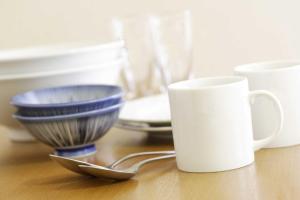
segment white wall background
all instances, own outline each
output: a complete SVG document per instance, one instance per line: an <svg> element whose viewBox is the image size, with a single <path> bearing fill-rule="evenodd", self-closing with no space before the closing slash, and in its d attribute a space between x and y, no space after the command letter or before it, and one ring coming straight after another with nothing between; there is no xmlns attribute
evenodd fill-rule
<svg viewBox="0 0 300 200"><path fill-rule="evenodd" d="M196 74L203 76L211 75L230 74L234 66L239 64L264 60L294 58L300 57L300 0L294 0L195 0L0 0L0 49L14 48L56 43L91 41L100 42L110 40L110 17L137 14L148 12L156 12L171 11L190 8L193 14L195 57Z"/></svg>

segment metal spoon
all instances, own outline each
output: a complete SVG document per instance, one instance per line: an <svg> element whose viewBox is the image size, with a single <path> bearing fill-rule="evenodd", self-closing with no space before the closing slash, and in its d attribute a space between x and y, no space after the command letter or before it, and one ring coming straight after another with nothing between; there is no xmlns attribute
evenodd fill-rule
<svg viewBox="0 0 300 200"><path fill-rule="evenodd" d="M83 169L77 166L81 165L101 167L103 166L101 166L86 162L77 160L70 158L50 154L49 156L58 163L65 168L77 173L85 175L91 175L82 170ZM140 156L149 155L173 154L176 152L174 151L155 151L151 152L145 152L133 153L123 157L116 161L110 165L103 168L110 169L111 169L122 163L127 160L132 158Z"/></svg>
<svg viewBox="0 0 300 200"><path fill-rule="evenodd" d="M108 168L100 166L94 166L96 165L91 166L85 165L80 165L78 166L82 169L81 170L91 175L102 178L107 178L117 180L125 180L129 179L135 175L136 175L138 171L143 165L151 162L160 160L164 159L173 158L175 157L175 154L171 154L169 155L161 156L153 158L146 159L139 162L126 169L121 170L117 169Z"/></svg>

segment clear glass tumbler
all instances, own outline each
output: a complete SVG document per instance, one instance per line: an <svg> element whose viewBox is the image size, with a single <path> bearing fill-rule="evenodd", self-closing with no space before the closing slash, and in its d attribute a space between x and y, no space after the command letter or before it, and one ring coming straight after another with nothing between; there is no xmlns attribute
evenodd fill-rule
<svg viewBox="0 0 300 200"><path fill-rule="evenodd" d="M189 10L185 10L185 11L172 14L159 16L157 15L151 15L149 18L149 23L152 39L153 50L155 59L156 66L161 72L162 83L165 86L173 82L184 80L191 78L192 74L192 50L193 52L192 43L192 26L191 13Z"/></svg>
<svg viewBox="0 0 300 200"><path fill-rule="evenodd" d="M116 39L121 39L125 41L125 48L123 52L123 56L128 58L123 69L123 74L130 98L135 98L150 95L157 93L165 92L168 84L177 81L189 79L192 74L192 33L191 14L189 10L182 11L166 15L148 15L123 18L115 18L112 20L113 34Z"/></svg>
<svg viewBox="0 0 300 200"><path fill-rule="evenodd" d="M125 42L125 48L123 52L123 56L127 57L128 61L125 65L123 71L123 75L126 80L128 89L132 97L146 96L149 93L153 92L150 85L152 81L153 68L154 56L151 41L150 29L147 16L137 16L135 17L119 18L115 18L112 20L113 34L116 39L123 39Z"/></svg>

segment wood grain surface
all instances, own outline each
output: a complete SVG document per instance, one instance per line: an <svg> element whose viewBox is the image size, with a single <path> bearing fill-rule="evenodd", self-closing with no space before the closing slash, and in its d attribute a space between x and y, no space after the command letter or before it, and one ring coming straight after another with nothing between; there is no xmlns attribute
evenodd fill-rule
<svg viewBox="0 0 300 200"><path fill-rule="evenodd" d="M117 182L106 181L91 177L82 176L66 170L50 159L48 155L52 149L40 143L11 143L4 132L0 137L0 200L13 199L31 200L40 199L60 200L79 199L99 200L103 199L112 200L116 199L133 200L163 199L170 200L185 199L189 200L198 199L202 200L211 199L246 200L279 200L300 199L300 146L275 149L265 149L256 153L256 162L249 166L225 172L213 173L187 173L177 170L175 160L173 159L156 162L143 167L139 174L129 181ZM143 151L164 150L173 149L172 141L167 139L160 139L148 137L145 133L120 131L116 129L111 131L97 143L97 155L88 159L101 164L108 164L120 157L129 153ZM191 155L196 159L198 155Z"/></svg>

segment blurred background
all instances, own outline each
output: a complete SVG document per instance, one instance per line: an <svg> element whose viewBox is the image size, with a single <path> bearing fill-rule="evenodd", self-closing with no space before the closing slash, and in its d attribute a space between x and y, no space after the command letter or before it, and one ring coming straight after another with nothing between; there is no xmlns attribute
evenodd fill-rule
<svg viewBox="0 0 300 200"><path fill-rule="evenodd" d="M148 13L161 13L186 9L191 9L193 17L194 57L195 75L200 76L231 74L233 67L240 64L265 60L296 58L300 56L300 39L299 10L300 2L295 0L278 1L270 0L229 0L225 1L213 0L128 0L124 1L120 0L53 0L49 1L43 0L0 0L0 50L20 47L37 46L73 42L105 42L111 38L111 17L126 16Z"/></svg>

